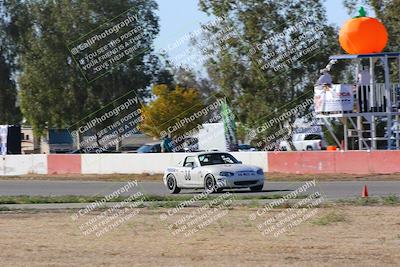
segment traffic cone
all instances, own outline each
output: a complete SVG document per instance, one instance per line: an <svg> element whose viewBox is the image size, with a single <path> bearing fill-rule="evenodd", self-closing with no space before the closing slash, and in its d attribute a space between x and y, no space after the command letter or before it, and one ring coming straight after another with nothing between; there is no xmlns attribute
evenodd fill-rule
<svg viewBox="0 0 400 267"><path fill-rule="evenodd" d="M368 197L368 190L367 185L364 185L363 191L362 192L362 196L363 198Z"/></svg>

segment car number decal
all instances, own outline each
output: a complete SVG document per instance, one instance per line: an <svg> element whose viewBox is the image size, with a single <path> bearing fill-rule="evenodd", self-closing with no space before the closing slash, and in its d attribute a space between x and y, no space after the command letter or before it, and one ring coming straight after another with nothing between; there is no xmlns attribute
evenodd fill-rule
<svg viewBox="0 0 400 267"><path fill-rule="evenodd" d="M190 170L185 170L185 172L184 176L185 180L191 180L191 177Z"/></svg>

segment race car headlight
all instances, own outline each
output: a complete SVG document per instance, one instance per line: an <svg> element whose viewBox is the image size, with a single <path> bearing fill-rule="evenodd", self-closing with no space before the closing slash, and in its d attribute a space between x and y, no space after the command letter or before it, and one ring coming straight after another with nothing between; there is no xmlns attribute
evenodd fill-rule
<svg viewBox="0 0 400 267"><path fill-rule="evenodd" d="M234 173L230 172L220 172L220 176L226 176L227 177L234 176Z"/></svg>
<svg viewBox="0 0 400 267"><path fill-rule="evenodd" d="M257 172L258 175L263 175L264 173L262 169L258 169Z"/></svg>

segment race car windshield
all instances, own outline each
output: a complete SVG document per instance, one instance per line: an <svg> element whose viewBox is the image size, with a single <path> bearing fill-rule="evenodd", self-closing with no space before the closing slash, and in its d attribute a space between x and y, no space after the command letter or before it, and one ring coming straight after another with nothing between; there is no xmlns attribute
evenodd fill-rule
<svg viewBox="0 0 400 267"><path fill-rule="evenodd" d="M226 153L214 153L210 154L206 154L198 156L201 166L211 165L226 164L236 164L240 162L231 155Z"/></svg>

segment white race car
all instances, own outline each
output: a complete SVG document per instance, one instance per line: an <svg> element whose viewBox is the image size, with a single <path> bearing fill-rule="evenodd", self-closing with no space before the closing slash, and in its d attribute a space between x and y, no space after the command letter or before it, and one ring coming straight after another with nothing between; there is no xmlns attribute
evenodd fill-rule
<svg viewBox="0 0 400 267"><path fill-rule="evenodd" d="M203 152L187 156L175 167L168 167L164 173L163 180L170 193L175 194L180 192L182 188L193 189L203 188L208 191L213 192L220 192L224 189L237 188L250 188L251 191L257 192L262 191L264 183L264 174L262 169L254 166L244 165L230 154L222 152Z"/></svg>

